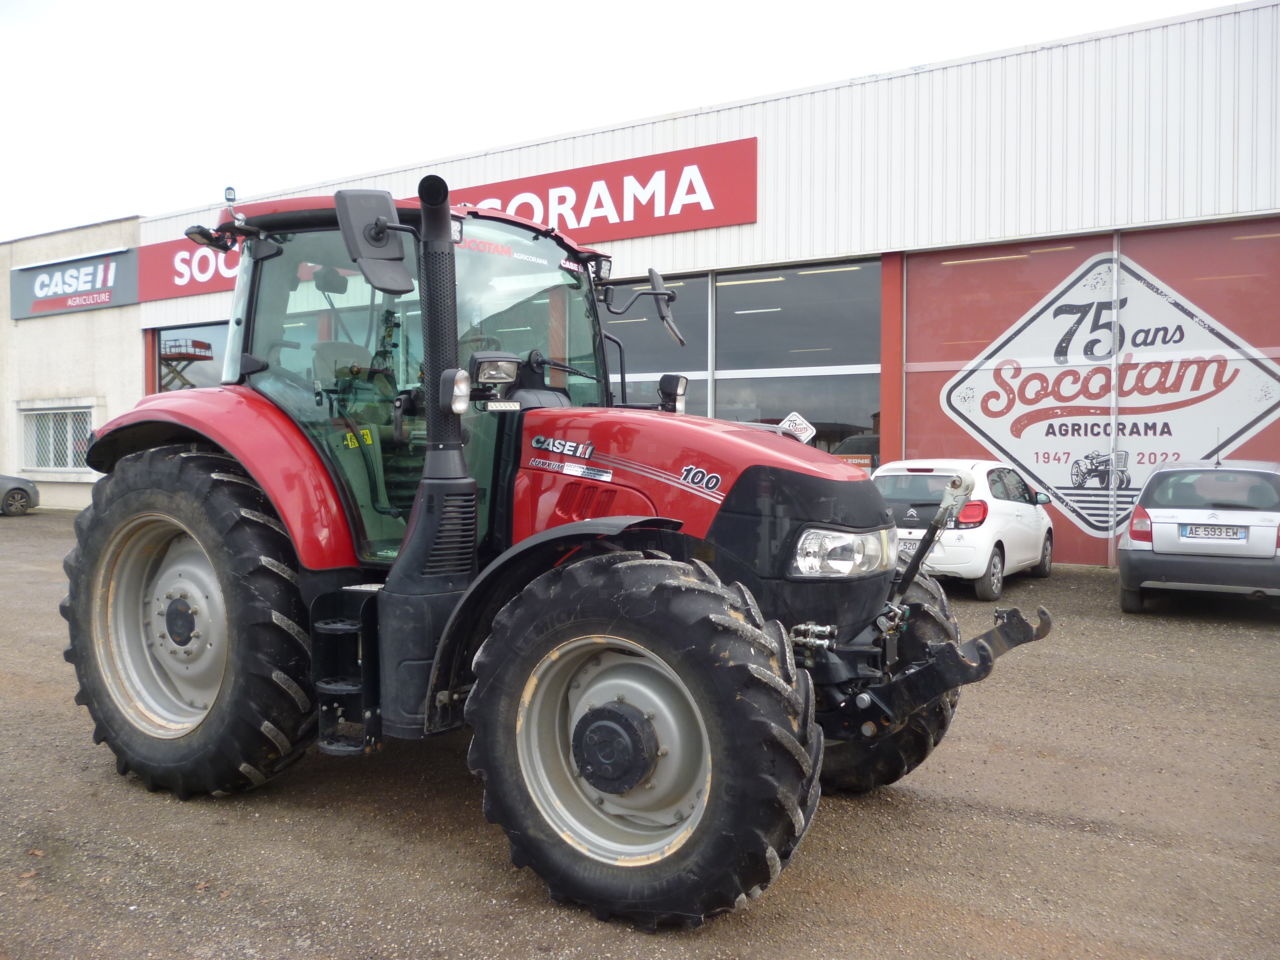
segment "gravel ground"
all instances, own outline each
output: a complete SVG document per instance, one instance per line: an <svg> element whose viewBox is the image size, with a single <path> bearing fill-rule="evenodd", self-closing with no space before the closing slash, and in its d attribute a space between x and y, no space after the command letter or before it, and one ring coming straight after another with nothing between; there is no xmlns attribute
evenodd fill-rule
<svg viewBox="0 0 1280 960"><path fill-rule="evenodd" d="M927 763L899 784L866 797L824 796L814 827L790 866L763 897L696 930L645 934L551 902L534 874L510 866L505 838L481 815L481 785L465 770L466 733L419 742L394 742L372 759L340 760L313 754L261 790L232 799L180 801L116 774L111 753L92 743L88 713L73 703L75 676L62 657L67 632L56 606L66 590L60 561L73 541L71 514L41 511L0 523L0 960L412 958L530 957L605 958L947 957L1143 960L1272 960L1280 942L1280 695L1280 613L1274 605L1176 597L1140 617L1119 614L1115 572L1060 564L1049 581L1011 578L1002 605L1053 611L1053 635L1002 658L988 681L965 689L951 734ZM988 628L992 609L957 584L951 590L967 637Z"/></svg>

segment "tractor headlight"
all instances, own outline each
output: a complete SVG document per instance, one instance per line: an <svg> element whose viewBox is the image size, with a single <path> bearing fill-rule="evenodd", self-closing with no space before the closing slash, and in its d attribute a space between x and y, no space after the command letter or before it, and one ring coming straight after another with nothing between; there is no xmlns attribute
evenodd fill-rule
<svg viewBox="0 0 1280 960"><path fill-rule="evenodd" d="M816 528L805 530L799 538L788 574L797 577L854 578L893 569L896 563L897 547L897 529L892 528L864 533Z"/></svg>
<svg viewBox="0 0 1280 960"><path fill-rule="evenodd" d="M471 389L471 378L466 370L452 368L443 371L440 382L439 401L441 409L461 416L469 409Z"/></svg>

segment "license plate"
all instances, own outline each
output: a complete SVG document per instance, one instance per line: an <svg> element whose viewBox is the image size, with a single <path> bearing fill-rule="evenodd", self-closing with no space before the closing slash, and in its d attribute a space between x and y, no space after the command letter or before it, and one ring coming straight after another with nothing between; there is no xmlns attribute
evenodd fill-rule
<svg viewBox="0 0 1280 960"><path fill-rule="evenodd" d="M1208 539L1241 540L1246 539L1245 528L1237 526L1185 524L1180 526L1180 534L1183 538L1194 539Z"/></svg>
<svg viewBox="0 0 1280 960"><path fill-rule="evenodd" d="M900 540L898 550L900 556L906 557L910 557L914 555L919 545L918 541Z"/></svg>

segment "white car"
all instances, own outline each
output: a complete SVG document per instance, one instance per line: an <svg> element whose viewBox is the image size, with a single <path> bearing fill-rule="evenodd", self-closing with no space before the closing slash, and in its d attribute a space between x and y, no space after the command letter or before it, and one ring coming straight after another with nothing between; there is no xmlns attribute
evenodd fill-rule
<svg viewBox="0 0 1280 960"><path fill-rule="evenodd" d="M933 575L971 580L977 598L992 601L1000 597L1006 575L1024 570L1039 578L1051 575L1053 548L1053 524L1044 506L1049 500L1046 494L1035 491L1014 467L999 461L960 459L923 459L888 462L874 471L873 480L891 508L898 526L899 556L911 557L918 547L941 502L943 490L955 475L971 474L975 485L970 497L938 537L921 567Z"/></svg>

